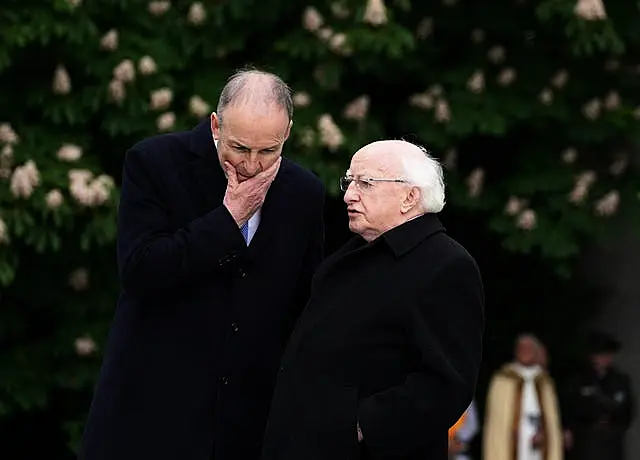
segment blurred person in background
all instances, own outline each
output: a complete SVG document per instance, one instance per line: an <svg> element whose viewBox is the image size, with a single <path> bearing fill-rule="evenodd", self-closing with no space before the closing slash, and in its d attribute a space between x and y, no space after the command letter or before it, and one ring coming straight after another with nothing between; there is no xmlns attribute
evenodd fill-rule
<svg viewBox="0 0 640 460"><path fill-rule="evenodd" d="M524 334L517 338L515 346L515 360L505 365L494 374L490 383L486 404L483 430L483 460L563 460L563 450L559 408L555 385L552 379L540 365L540 341L532 334Z"/></svg>
<svg viewBox="0 0 640 460"><path fill-rule="evenodd" d="M470 443L477 434L479 430L479 423L477 410L475 400L470 405L454 426L449 429L449 460L471 460L469 449Z"/></svg>
<svg viewBox="0 0 640 460"><path fill-rule="evenodd" d="M263 460L343 460L347 459L446 460L448 455L448 430L472 402L481 361L484 324L484 295L480 273L474 260L462 246L447 235L437 216L444 206L445 192L442 168L424 149L406 141L375 141L353 155L350 168L340 182L349 218L349 229L358 235L322 263L315 276L310 300L299 320L283 357L265 436Z"/></svg>
<svg viewBox="0 0 640 460"><path fill-rule="evenodd" d="M568 391L565 419L573 440L570 458L574 460L623 460L625 435L632 421L634 414L634 400L629 376L615 367L613 363L616 355L620 349L620 343L609 335L601 332L593 332L589 338L588 349L589 357L587 367L572 378Z"/></svg>
<svg viewBox="0 0 640 460"><path fill-rule="evenodd" d="M233 75L221 92L217 111L191 131L165 134L143 140L130 148L125 158L118 230L118 260L122 289L79 455L81 460L256 460L260 454L264 428L280 359L295 321L307 301L312 275L323 256L323 226L324 186L313 174L280 155L292 125L292 102L289 87L276 75L248 69Z"/></svg>

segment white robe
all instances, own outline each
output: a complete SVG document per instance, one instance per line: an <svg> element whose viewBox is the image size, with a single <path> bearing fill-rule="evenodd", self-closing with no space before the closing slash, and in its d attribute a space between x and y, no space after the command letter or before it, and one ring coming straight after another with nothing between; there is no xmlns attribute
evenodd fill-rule
<svg viewBox="0 0 640 460"><path fill-rule="evenodd" d="M541 410L535 386L535 378L541 373L541 368L537 366L527 367L517 364L512 367L524 380L522 392L519 427L518 446L518 456L517 460L542 460L542 455L539 449L535 449L532 444L533 437L538 433L540 425Z"/></svg>

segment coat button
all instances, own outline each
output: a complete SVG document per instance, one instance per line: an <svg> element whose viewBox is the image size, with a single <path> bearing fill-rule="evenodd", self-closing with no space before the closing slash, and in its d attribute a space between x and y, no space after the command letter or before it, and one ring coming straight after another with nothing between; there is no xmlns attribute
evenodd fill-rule
<svg viewBox="0 0 640 460"><path fill-rule="evenodd" d="M234 332L238 332L239 328L236 322L232 322L231 325L232 329Z"/></svg>
<svg viewBox="0 0 640 460"><path fill-rule="evenodd" d="M222 378L222 382L224 385L228 385L229 383L229 377L225 376Z"/></svg>
<svg viewBox="0 0 640 460"><path fill-rule="evenodd" d="M246 278L248 275L246 271L244 270L240 270L240 274L241 278Z"/></svg>

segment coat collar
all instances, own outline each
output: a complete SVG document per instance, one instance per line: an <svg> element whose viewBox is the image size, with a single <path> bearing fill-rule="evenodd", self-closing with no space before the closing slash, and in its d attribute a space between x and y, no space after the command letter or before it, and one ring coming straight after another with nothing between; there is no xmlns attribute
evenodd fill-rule
<svg viewBox="0 0 640 460"><path fill-rule="evenodd" d="M407 253L424 240L436 233L444 232L445 229L436 215L431 213L427 213L400 225L384 233L381 237L393 252L396 257L400 257Z"/></svg>

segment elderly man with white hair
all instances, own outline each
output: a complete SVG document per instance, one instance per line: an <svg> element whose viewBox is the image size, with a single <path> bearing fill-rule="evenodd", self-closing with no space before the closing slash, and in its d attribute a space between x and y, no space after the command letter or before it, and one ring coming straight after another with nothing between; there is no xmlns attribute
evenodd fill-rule
<svg viewBox="0 0 640 460"><path fill-rule="evenodd" d="M263 460L335 460L358 459L447 460L448 430L468 407L473 397L481 361L484 324L484 295L480 273L475 261L461 245L448 236L436 215L444 207L445 197L442 167L422 148L405 141L386 140L368 144L355 154L341 184L348 213L350 230L358 235L320 265L314 277L311 297L295 328L282 360L263 445Z"/></svg>

